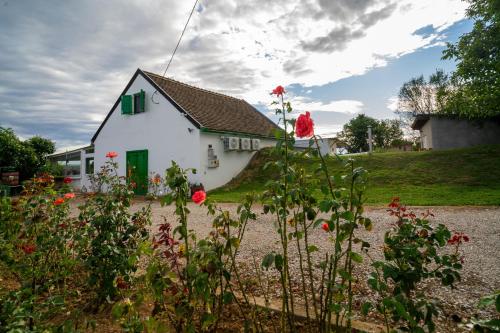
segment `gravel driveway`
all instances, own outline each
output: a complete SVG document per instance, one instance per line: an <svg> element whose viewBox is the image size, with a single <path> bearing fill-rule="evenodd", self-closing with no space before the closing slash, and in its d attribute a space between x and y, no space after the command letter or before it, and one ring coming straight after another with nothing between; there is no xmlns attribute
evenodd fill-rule
<svg viewBox="0 0 500 333"><path fill-rule="evenodd" d="M431 221L445 224L450 230L464 232L472 239L461 248L465 261L462 273L462 281L457 284L455 289L444 288L432 283L424 287L429 289L430 293L443 308L443 315L439 320L438 327L445 331L463 331L465 327L457 326L456 320L468 320L473 314L488 315L492 312L477 309L476 305L480 297L500 289L500 207L434 207L430 210L436 215ZM250 222L241 247L239 259L243 266L248 267L247 272L251 272L253 268L253 256L259 264L264 255L274 250L278 252L280 248L278 235L273 228L273 216L261 214L263 208L255 205L254 210L258 215L257 220ZM367 208L364 215L372 219L374 226L372 232L360 231L358 235L371 243L371 255L376 258L380 256L384 233L394 220L387 213L385 208ZM189 228L194 230L200 238L209 234L211 227L211 222L204 208L190 203ZM358 287L358 301L372 297L364 282L371 269L367 259L356 268L355 274L361 282ZM170 223L176 224L173 207L163 207L155 203L153 207L153 230L156 231L159 224L163 222L164 215ZM321 250L314 255L324 257L324 253L332 247L326 233L318 229L313 231L310 239ZM298 276L298 255L294 242L290 247L291 269L291 276ZM236 215L237 204L220 204L221 208ZM414 208L415 213L424 212L428 208ZM274 288L274 296L278 297L277 288ZM270 272L271 277L277 278Z"/></svg>

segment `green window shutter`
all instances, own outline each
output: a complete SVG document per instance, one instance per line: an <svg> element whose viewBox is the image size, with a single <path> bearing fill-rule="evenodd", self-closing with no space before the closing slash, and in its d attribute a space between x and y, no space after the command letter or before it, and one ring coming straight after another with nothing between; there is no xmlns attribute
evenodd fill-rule
<svg viewBox="0 0 500 333"><path fill-rule="evenodd" d="M132 95L124 95L122 96L121 97L121 108L122 114L126 114L130 115L133 114L132 101Z"/></svg>
<svg viewBox="0 0 500 333"><path fill-rule="evenodd" d="M140 107L142 112L145 112L145 91L141 89L140 94Z"/></svg>

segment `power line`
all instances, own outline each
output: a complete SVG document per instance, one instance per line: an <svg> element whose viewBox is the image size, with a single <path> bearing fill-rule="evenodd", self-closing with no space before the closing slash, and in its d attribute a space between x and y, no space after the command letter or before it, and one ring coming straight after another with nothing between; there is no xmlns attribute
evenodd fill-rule
<svg viewBox="0 0 500 333"><path fill-rule="evenodd" d="M164 78L170 66L179 46L183 36L186 30L190 20L193 14L195 9L198 2L198 0L195 0L194 4L186 22L181 34L179 38L172 54L166 67L164 72L163 73L162 78ZM159 104L153 100L153 96L157 93L157 89L151 96L151 101L156 104Z"/></svg>
<svg viewBox="0 0 500 333"><path fill-rule="evenodd" d="M168 70L176 52L178 48L184 34L191 18L194 11L198 2L198 0L195 0L195 2L188 18L181 34L174 50L169 61L165 70L163 74L163 78L165 76Z"/></svg>

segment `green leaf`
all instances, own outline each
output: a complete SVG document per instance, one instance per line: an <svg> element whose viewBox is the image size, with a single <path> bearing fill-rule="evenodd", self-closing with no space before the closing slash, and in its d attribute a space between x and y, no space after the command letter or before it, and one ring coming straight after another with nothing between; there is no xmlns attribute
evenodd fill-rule
<svg viewBox="0 0 500 333"><path fill-rule="evenodd" d="M319 250L317 246L313 245L309 245L311 246L308 246L307 250L310 254L311 253L315 252Z"/></svg>
<svg viewBox="0 0 500 333"><path fill-rule="evenodd" d="M229 292L225 292L223 296L223 303L225 304L229 304L233 302L234 298L234 297L233 293Z"/></svg>
<svg viewBox="0 0 500 333"><path fill-rule="evenodd" d="M280 271L282 270L284 261L283 257L279 254L275 256L275 265L276 269Z"/></svg>
<svg viewBox="0 0 500 333"><path fill-rule="evenodd" d="M368 314L370 310L373 306L371 302L367 302L363 303L361 307L361 311L364 316L368 315Z"/></svg>
<svg viewBox="0 0 500 333"><path fill-rule="evenodd" d="M272 252L268 254L263 258L263 260L261 266L266 269L269 269L274 262L275 258L275 254L276 253Z"/></svg>
<svg viewBox="0 0 500 333"><path fill-rule="evenodd" d="M361 263L362 263L363 259L363 257L359 254L355 252L352 252L352 250L349 254L351 258L354 262Z"/></svg>

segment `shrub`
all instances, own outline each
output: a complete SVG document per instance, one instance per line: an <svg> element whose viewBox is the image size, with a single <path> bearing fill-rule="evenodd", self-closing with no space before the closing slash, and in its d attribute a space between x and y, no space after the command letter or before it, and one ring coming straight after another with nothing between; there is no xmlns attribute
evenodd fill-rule
<svg viewBox="0 0 500 333"><path fill-rule="evenodd" d="M137 270L139 257L141 253L142 246L149 238L147 227L151 222L151 209L149 204L132 214L129 210L134 193L131 184L127 184L126 178L118 176L117 170L118 166L117 162L110 158L95 176L107 191L89 195L86 201L80 208L80 213L78 218L80 225L84 227L84 233L80 240L80 256L89 273L88 285L97 293L97 306L107 299L112 300L116 297L119 287L117 280L130 286L132 274Z"/></svg>
<svg viewBox="0 0 500 333"><path fill-rule="evenodd" d="M1 260L8 266L17 278L20 288L5 295L1 298L0 321L7 331L24 328L33 330L47 317L64 306L64 299L67 294L67 280L74 272L77 264L73 244L78 232L73 219L68 216L69 209L68 202L74 195L68 192L68 186L63 187L59 192L54 189L53 177L44 174L42 177L36 178L25 186L21 196L13 205L6 199L2 199L0 213L2 220L0 227L0 236L7 242L1 246L2 252Z"/></svg>
<svg viewBox="0 0 500 333"><path fill-rule="evenodd" d="M415 332L424 332L424 328L431 332L435 330L433 318L437 313L437 309L427 294L417 288L421 283L430 279L438 279L443 286L451 286L460 279L459 271L462 267L462 261L458 247L464 242L470 241L468 236L461 233L452 234L442 223L435 227L429 222L428 217L433 216L430 212L424 213L419 217L400 203L399 198L394 198L389 206L389 214L395 217L396 221L393 228L385 234L383 251L384 261L374 261L372 265L375 269L368 281L369 286L378 293L381 298L375 308L383 315L388 333L390 324L397 325L400 329ZM371 306L371 303L365 303L364 308L365 314ZM451 246L453 251L445 251L447 246Z"/></svg>

